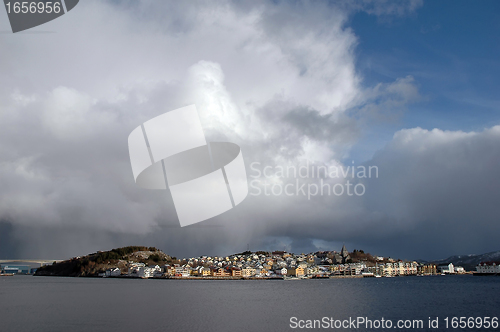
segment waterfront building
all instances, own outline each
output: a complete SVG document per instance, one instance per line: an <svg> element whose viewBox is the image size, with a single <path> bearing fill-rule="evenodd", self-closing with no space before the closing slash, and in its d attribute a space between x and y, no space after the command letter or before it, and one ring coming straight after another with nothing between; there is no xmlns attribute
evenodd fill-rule
<svg viewBox="0 0 500 332"><path fill-rule="evenodd" d="M199 275L201 275L203 277L210 276L211 274L211 272L209 268L205 267L201 268L200 271Z"/></svg>
<svg viewBox="0 0 500 332"><path fill-rule="evenodd" d="M454 267L452 263L450 263L446 265L439 265L437 268L439 273L446 274L451 274L455 273Z"/></svg>
<svg viewBox="0 0 500 332"><path fill-rule="evenodd" d="M244 277L251 277L255 275L256 273L256 269L251 267L246 267L241 270L243 278Z"/></svg>
<svg viewBox="0 0 500 332"><path fill-rule="evenodd" d="M217 277L227 277L231 275L229 271L228 273L225 268L219 267L217 268L213 268L212 271L212 276Z"/></svg>
<svg viewBox="0 0 500 332"><path fill-rule="evenodd" d="M174 265L175 269L175 276L180 277L187 277L191 275L190 267L186 265L182 266L176 264Z"/></svg>
<svg viewBox="0 0 500 332"><path fill-rule="evenodd" d="M112 268L105 271L105 276L108 277L116 277L121 275L121 270L118 268Z"/></svg>
<svg viewBox="0 0 500 332"><path fill-rule="evenodd" d="M418 274L427 275L432 275L437 274L437 268L436 264L420 264L417 269Z"/></svg>
<svg viewBox="0 0 500 332"><path fill-rule="evenodd" d="M292 267L287 270L287 275L289 276L293 276L300 277L305 275L305 271L304 268L300 267Z"/></svg>
<svg viewBox="0 0 500 332"><path fill-rule="evenodd" d="M1 265L1 269L2 273L11 274L29 274L31 270L30 266L20 265Z"/></svg>
<svg viewBox="0 0 500 332"><path fill-rule="evenodd" d="M241 269L236 267L232 267L234 268L231 268L231 273L232 277L241 277L242 275Z"/></svg>
<svg viewBox="0 0 500 332"><path fill-rule="evenodd" d="M476 268L477 273L484 274L500 274L500 262L483 262L479 264Z"/></svg>

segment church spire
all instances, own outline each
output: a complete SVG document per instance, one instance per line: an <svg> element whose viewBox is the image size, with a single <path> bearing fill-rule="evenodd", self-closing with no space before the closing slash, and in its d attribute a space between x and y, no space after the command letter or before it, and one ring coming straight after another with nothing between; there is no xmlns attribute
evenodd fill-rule
<svg viewBox="0 0 500 332"><path fill-rule="evenodd" d="M348 252L345 246L345 245L344 243L341 251L342 258L343 257L344 257L348 256Z"/></svg>

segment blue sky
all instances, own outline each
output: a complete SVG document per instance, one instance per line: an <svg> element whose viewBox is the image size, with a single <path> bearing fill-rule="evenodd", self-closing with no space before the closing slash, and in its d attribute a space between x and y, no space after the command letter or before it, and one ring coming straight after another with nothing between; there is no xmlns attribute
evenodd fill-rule
<svg viewBox="0 0 500 332"><path fill-rule="evenodd" d="M425 1L422 7L409 15L389 18L379 17L363 12L356 13L347 24L354 32L358 39L356 50L356 68L363 78L363 86L373 86L381 82L392 82L399 77L413 76L422 98L419 102L412 103L397 118L390 121L382 121L364 131L363 139L356 146L349 157L359 161L369 159L373 153L391 140L395 131L404 128L420 127L426 129L439 128L445 130L480 131L500 123L500 98L498 93L499 87L500 66L498 59L500 52L500 1L483 1L475 2Z"/></svg>

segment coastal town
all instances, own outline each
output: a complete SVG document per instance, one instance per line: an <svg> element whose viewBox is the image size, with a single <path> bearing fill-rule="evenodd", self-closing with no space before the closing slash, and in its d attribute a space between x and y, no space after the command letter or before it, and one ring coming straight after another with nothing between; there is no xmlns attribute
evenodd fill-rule
<svg viewBox="0 0 500 332"><path fill-rule="evenodd" d="M360 250L348 251L344 245L340 251L322 251L306 254L295 254L283 251L266 252L262 251L252 252L248 251L228 256L204 256L181 259L172 258L156 248L136 247L117 248L107 252L99 252L83 257L75 257L69 260L42 265L39 269L25 266L1 265L1 271L3 275L25 274L67 276L132 278L205 279L294 279L388 277L463 274L491 275L500 273L500 264L489 262L477 264L474 273L452 263L440 264L424 262L397 260L389 257L373 256Z"/></svg>
<svg viewBox="0 0 500 332"><path fill-rule="evenodd" d="M125 275L130 277L149 278L253 278L281 279L353 277L394 277L401 276L467 273L462 267L454 267L452 263L444 266L436 266L436 264L420 264L415 261L404 261L383 257L374 257L370 255L365 255L363 251L355 251L350 254L344 245L340 252L333 251L319 252L308 254L294 254L283 251L267 252L246 252L225 257L217 257L203 256L186 259L180 264L146 266L144 263L132 263ZM107 270L102 276L110 277L123 275L123 271L116 268Z"/></svg>

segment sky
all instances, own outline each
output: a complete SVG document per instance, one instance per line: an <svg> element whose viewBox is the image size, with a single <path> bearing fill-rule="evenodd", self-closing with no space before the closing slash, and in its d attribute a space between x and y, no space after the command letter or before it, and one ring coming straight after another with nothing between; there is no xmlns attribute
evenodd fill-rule
<svg viewBox="0 0 500 332"><path fill-rule="evenodd" d="M156 246L172 256L225 255L246 250L286 250L298 253L321 250L360 249L373 254L405 259L439 259L458 254L482 253L499 250L500 148L499 52L500 4L495 1L360 1L356 2L256 1L181 2L85 0L64 16L28 31L12 34L6 13L0 10L0 258L26 258L61 259L129 245ZM251 192L240 205L221 215L192 226L181 227L169 191L145 190L134 184L126 140L133 129L153 117L195 103L208 141L227 141L240 145L246 167ZM312 177L314 167L342 170L377 168L376 177ZM301 194L300 187L315 189L323 184L348 189L348 181L364 191L357 194ZM281 175L277 169L309 169L308 177ZM278 191L289 185L294 195Z"/></svg>

